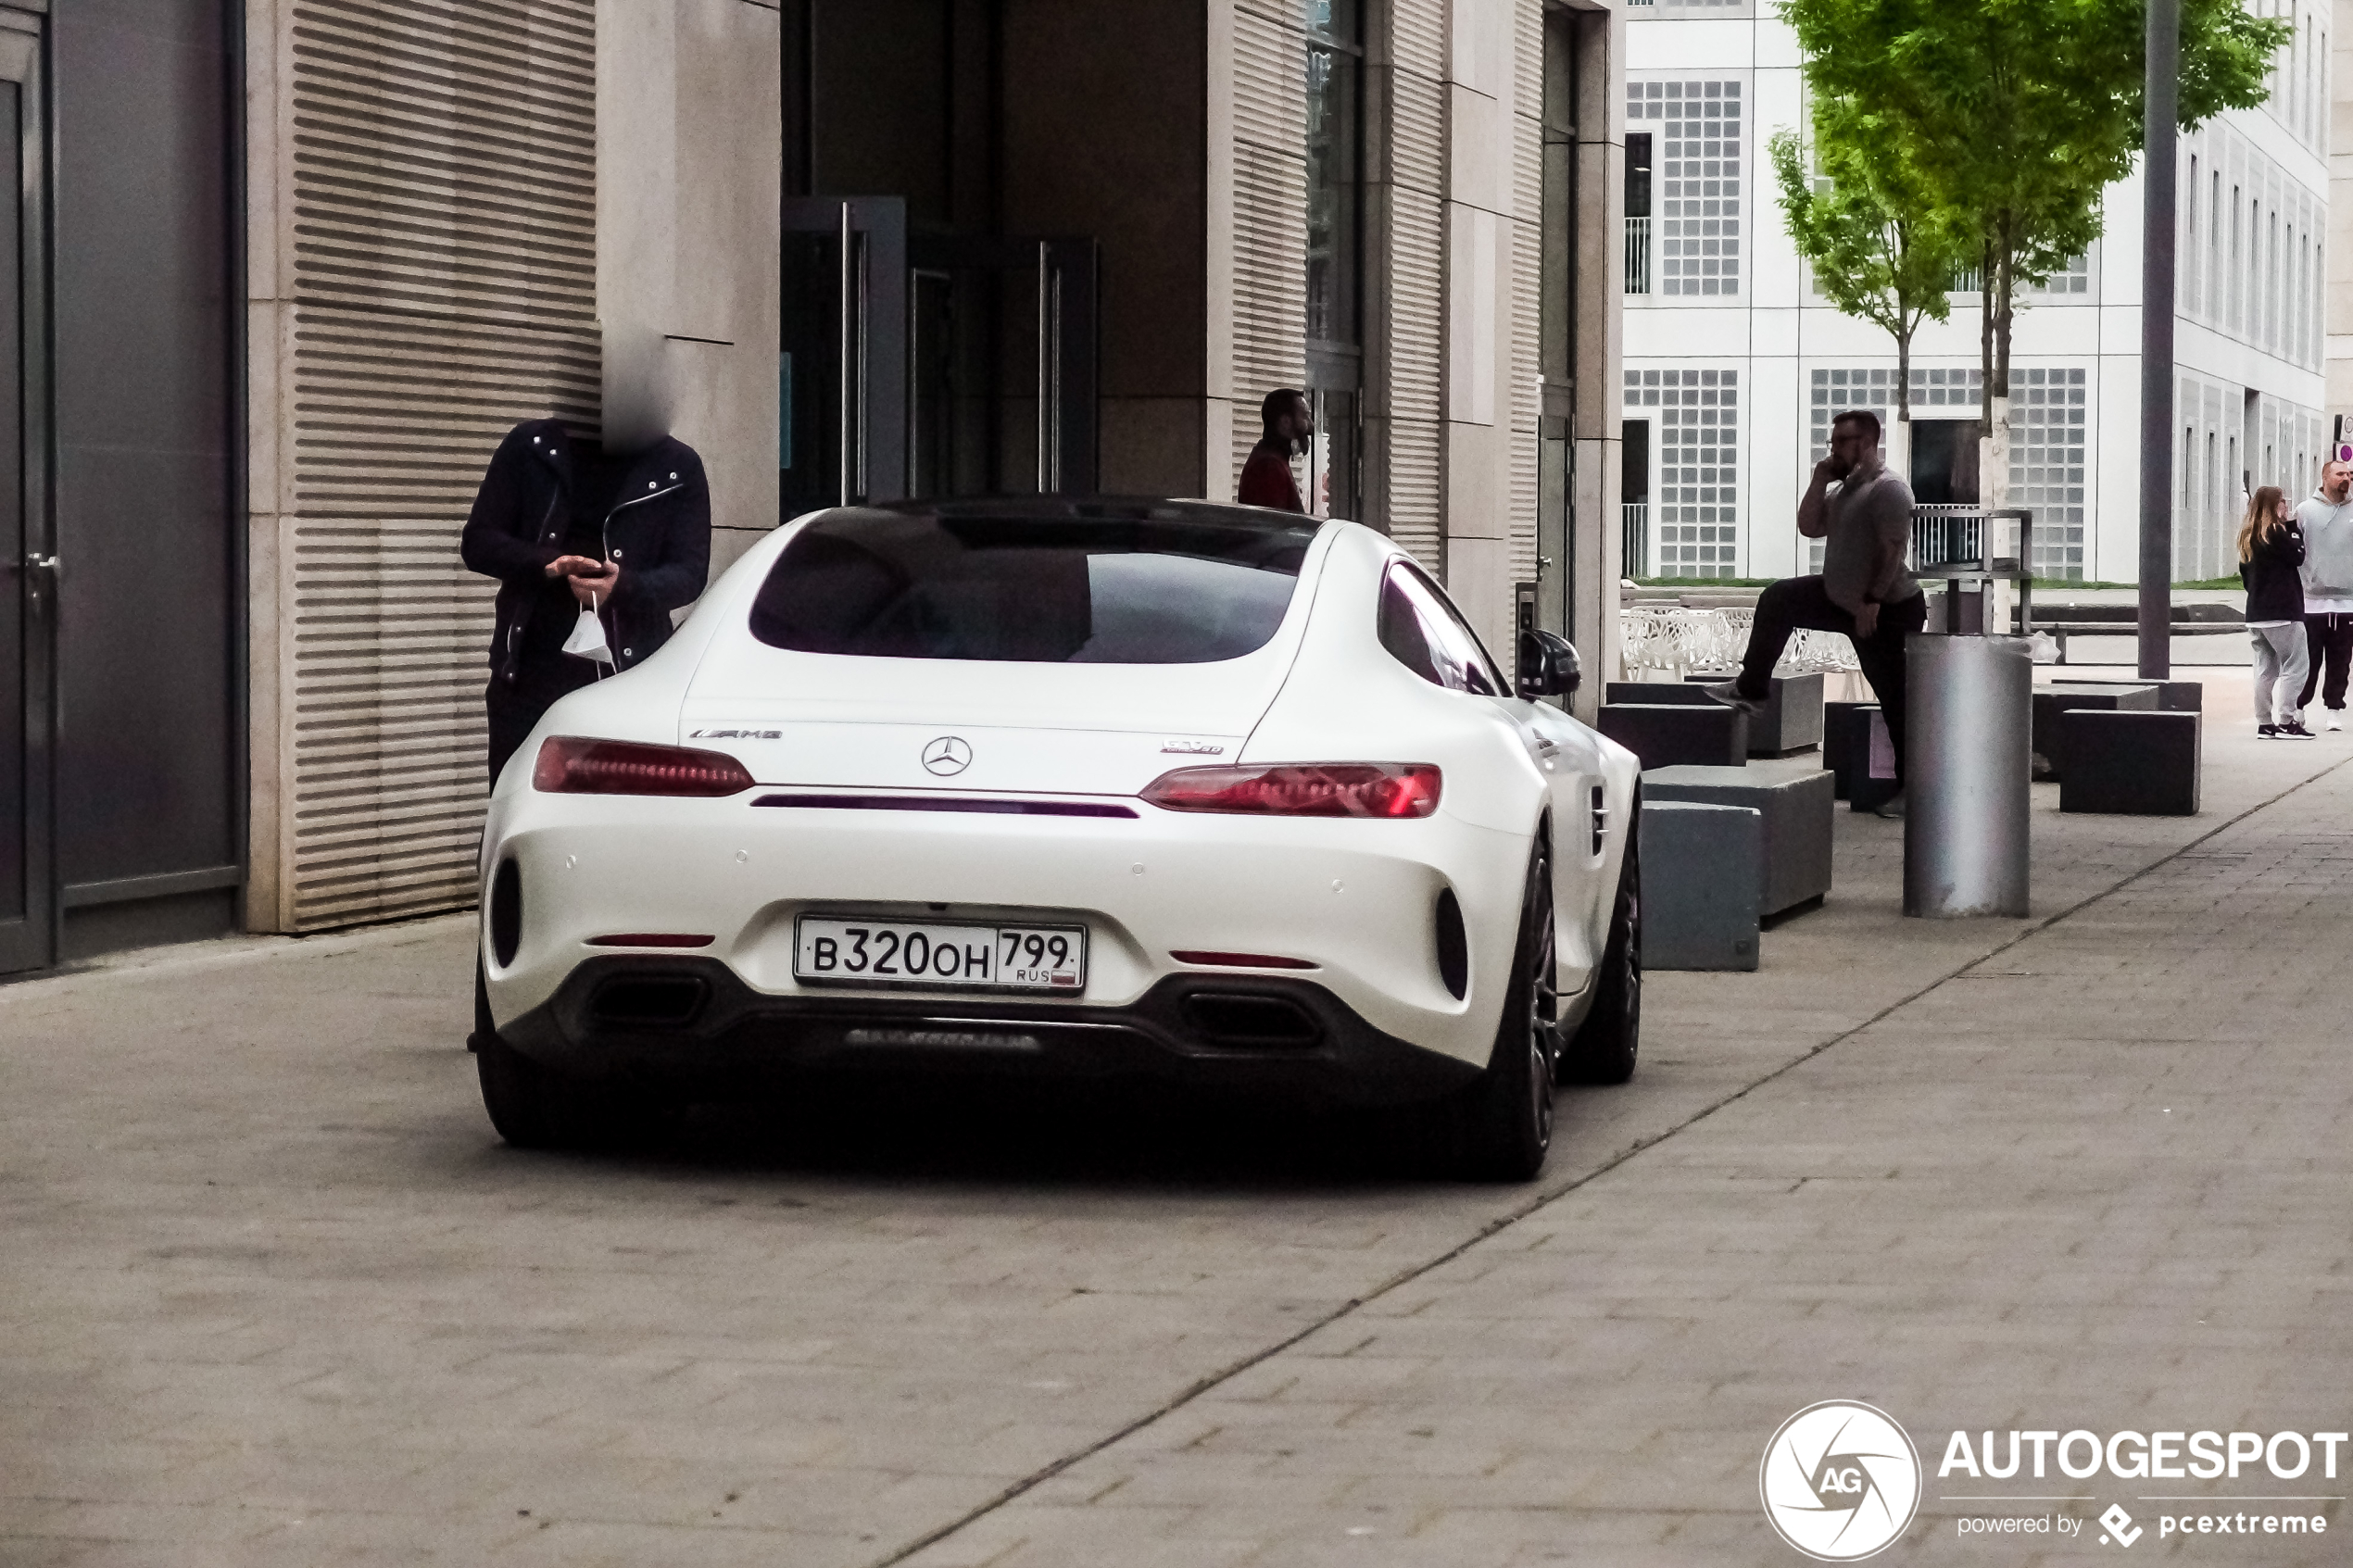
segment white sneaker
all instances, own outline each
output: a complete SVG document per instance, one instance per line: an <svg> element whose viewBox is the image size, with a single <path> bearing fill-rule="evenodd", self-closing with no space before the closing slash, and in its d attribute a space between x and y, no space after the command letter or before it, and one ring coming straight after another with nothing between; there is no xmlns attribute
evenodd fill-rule
<svg viewBox="0 0 2353 1568"><path fill-rule="evenodd" d="M2328 712L2323 726L2326 731L2334 732L2343 732L2344 726L2342 710L2331 709Z"/></svg>

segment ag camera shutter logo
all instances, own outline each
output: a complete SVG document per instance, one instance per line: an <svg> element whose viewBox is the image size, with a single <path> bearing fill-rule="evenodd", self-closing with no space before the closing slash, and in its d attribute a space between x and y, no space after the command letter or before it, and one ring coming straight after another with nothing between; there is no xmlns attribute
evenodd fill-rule
<svg viewBox="0 0 2353 1568"><path fill-rule="evenodd" d="M1767 1446L1759 1474L1760 1496L1769 1522L1790 1547L1818 1562L1851 1562L1871 1557L1899 1538L1913 1520L1920 1499L1922 1468L1917 1450L1903 1427L1881 1411L1855 1401L1829 1400L1805 1408L1783 1424Z"/></svg>

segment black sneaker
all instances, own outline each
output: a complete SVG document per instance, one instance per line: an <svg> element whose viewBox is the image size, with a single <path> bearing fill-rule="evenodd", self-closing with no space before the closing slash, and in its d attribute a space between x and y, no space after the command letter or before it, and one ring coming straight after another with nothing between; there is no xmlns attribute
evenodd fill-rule
<svg viewBox="0 0 2353 1568"><path fill-rule="evenodd" d="M2268 723L2259 724L2257 732L2258 738L2266 740L2279 738L2279 731L2278 726Z"/></svg>
<svg viewBox="0 0 2353 1568"><path fill-rule="evenodd" d="M2277 726L2276 738L2307 740L2318 738L2314 734L2306 728L2298 721Z"/></svg>
<svg viewBox="0 0 2353 1568"><path fill-rule="evenodd" d="M1739 692L1737 681L1706 684L1701 688L1705 695L1718 702L1740 710L1753 720L1761 717L1767 706L1766 700L1745 696Z"/></svg>

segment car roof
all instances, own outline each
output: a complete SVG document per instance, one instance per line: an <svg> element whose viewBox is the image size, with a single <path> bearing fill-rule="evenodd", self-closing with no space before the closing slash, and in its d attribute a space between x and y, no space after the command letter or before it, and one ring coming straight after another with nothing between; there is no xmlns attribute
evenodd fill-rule
<svg viewBox="0 0 2353 1568"><path fill-rule="evenodd" d="M1048 495L880 502L858 508L922 516L956 517L1063 518L1112 521L1161 521L1263 529L1267 531L1318 530L1330 521L1289 511L1191 499L1141 496Z"/></svg>

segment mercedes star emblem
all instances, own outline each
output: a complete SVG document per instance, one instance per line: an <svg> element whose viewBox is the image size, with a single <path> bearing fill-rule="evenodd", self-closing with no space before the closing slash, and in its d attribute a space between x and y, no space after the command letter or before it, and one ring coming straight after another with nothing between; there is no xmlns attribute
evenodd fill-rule
<svg viewBox="0 0 2353 1568"><path fill-rule="evenodd" d="M925 746L922 754L922 761L926 770L936 775L950 775L962 772L972 762L973 751L968 743L959 737L950 735L936 738Z"/></svg>

